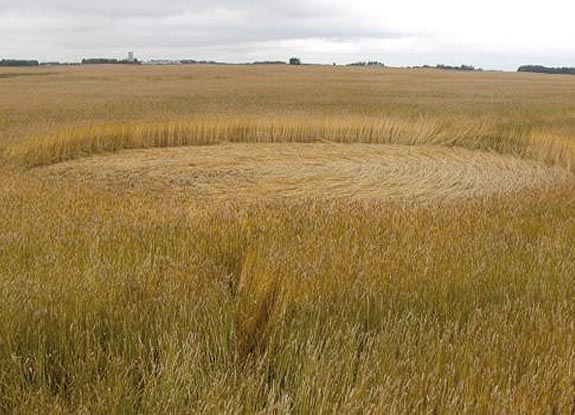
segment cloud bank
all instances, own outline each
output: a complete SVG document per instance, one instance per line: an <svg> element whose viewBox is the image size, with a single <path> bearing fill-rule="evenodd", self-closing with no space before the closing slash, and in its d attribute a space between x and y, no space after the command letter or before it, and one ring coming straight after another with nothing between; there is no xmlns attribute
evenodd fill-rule
<svg viewBox="0 0 575 415"><path fill-rule="evenodd" d="M575 66L575 26L570 22L575 6L565 0L549 0L545 3L513 0L485 0L481 2L406 0L401 2L381 0L306 0L277 1L253 0L163 0L88 1L66 0L0 0L0 57L33 58L44 60L78 60L84 57L121 57L133 50L139 58L180 58L224 60L234 62L261 60L286 60L294 54L308 62L327 63L333 62L342 63L358 60L379 60L394 65L437 64L470 64L492 68L512 69L519 64L534 63Z"/></svg>

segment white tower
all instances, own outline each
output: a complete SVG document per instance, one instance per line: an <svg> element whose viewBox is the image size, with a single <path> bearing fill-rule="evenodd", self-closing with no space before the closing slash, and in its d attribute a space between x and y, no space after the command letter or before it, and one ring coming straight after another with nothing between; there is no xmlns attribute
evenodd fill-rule
<svg viewBox="0 0 575 415"><path fill-rule="evenodd" d="M129 52L128 55L128 61L130 62L134 62L134 52Z"/></svg>

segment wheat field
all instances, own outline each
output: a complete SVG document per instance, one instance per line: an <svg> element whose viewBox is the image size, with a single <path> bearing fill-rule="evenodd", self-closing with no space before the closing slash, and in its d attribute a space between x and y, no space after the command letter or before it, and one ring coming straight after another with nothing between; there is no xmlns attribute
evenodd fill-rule
<svg viewBox="0 0 575 415"><path fill-rule="evenodd" d="M459 73L430 70L331 67L229 66L136 67L119 66L50 68L50 72L11 68L0 82L0 412L20 414L191 414L426 413L489 414L572 414L575 408L575 77L501 73Z"/></svg>
<svg viewBox="0 0 575 415"><path fill-rule="evenodd" d="M128 192L141 192L163 198L173 194L188 203L233 200L255 201L259 200L319 198L325 199L342 198L350 200L407 200L438 203L449 200L496 194L510 194L523 190L552 186L567 181L572 176L565 168L551 167L537 162L486 152L447 147L358 144L297 144L291 143L259 144L244 143L196 147L179 147L164 149L124 151L111 156L95 156L56 164L35 170L38 177L102 188L120 194Z"/></svg>

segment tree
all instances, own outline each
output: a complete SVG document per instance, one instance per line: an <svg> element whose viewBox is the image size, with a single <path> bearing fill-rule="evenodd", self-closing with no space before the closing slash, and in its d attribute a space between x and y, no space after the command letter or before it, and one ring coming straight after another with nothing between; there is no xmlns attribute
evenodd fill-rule
<svg viewBox="0 0 575 415"><path fill-rule="evenodd" d="M36 60L17 60L3 59L1 60L0 61L0 66L5 67L30 66L38 66L39 62Z"/></svg>
<svg viewBox="0 0 575 415"><path fill-rule="evenodd" d="M575 75L575 68L569 67L553 68L555 67L547 67L539 65L525 65L518 68L518 72L530 72L534 73L557 74L566 74Z"/></svg>
<svg viewBox="0 0 575 415"><path fill-rule="evenodd" d="M301 65L301 60L299 58L293 57L291 59L290 57L289 64L292 65Z"/></svg>

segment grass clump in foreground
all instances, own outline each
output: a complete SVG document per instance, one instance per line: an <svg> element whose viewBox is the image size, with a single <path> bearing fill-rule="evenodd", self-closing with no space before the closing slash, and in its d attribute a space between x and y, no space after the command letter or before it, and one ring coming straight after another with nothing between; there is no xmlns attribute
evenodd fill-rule
<svg viewBox="0 0 575 415"><path fill-rule="evenodd" d="M2 295L0 405L4 411L27 412L41 408L53 413L74 411L147 413L176 412L383 412L406 413L433 411L465 413L519 411L527 413L566 412L572 407L574 358L572 322L575 266L572 187L550 194L524 197L521 205L505 199L478 200L448 207L403 207L373 203L331 204L308 202L251 206L223 206L212 210L174 214L173 206L142 206L135 211L129 200L120 203L109 196L61 188L37 200L40 188L14 189L3 197L3 238L0 265Z"/></svg>

